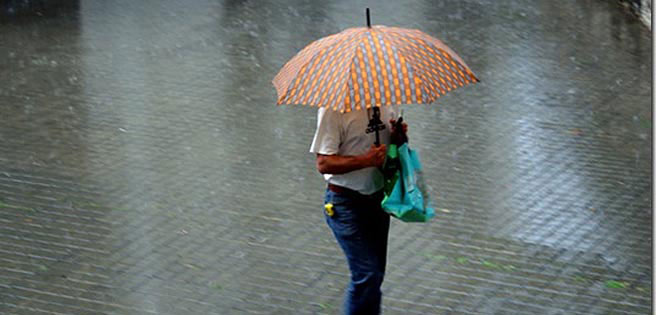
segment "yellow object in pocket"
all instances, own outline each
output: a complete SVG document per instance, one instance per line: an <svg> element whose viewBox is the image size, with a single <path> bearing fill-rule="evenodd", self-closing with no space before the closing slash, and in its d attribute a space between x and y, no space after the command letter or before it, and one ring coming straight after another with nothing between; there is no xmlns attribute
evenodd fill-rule
<svg viewBox="0 0 656 315"><path fill-rule="evenodd" d="M331 203L327 203L323 206L325 207L325 212L327 215L332 217L334 214L333 208L333 204Z"/></svg>

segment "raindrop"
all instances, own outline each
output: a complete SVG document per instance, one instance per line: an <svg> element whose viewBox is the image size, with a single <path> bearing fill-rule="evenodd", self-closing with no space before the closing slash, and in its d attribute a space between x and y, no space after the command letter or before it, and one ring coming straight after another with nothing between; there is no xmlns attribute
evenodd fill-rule
<svg viewBox="0 0 656 315"><path fill-rule="evenodd" d="M276 138L281 139L283 138L283 132L282 128L276 128L275 127L274 132L276 136Z"/></svg>

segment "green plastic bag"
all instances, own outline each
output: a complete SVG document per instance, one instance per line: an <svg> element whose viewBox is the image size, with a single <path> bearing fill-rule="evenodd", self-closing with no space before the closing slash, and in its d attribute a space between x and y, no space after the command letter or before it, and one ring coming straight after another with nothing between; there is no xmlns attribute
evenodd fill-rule
<svg viewBox="0 0 656 315"><path fill-rule="evenodd" d="M433 208L431 207L429 198L423 182L421 167L417 153L409 148L407 142L399 146L392 144L389 146L385 168L385 177L384 198L381 205L384 210L399 219L405 222L426 222L432 218L435 213Z"/></svg>

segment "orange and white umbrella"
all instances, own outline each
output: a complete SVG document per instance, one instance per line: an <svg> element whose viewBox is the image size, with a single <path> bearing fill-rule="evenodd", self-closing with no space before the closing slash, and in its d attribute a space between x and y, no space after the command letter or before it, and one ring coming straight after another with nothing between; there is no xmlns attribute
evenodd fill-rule
<svg viewBox="0 0 656 315"><path fill-rule="evenodd" d="M441 96L454 89L479 81L462 59L442 42L418 30L377 25L372 27L349 28L339 33L316 40L303 49L283 67L273 80L278 96L277 104L301 104L320 107L327 107L344 112L385 105L431 103Z"/></svg>

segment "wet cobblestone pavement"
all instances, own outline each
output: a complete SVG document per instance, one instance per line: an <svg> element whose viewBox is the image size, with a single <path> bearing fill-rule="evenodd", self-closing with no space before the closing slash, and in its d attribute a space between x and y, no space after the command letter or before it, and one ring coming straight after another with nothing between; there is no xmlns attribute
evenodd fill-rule
<svg viewBox="0 0 656 315"><path fill-rule="evenodd" d="M442 1L393 2L313 1L260 2L248 1L89 1L0 16L0 314L337 314L348 275L347 265L322 216L323 181L315 169L314 158L308 151L316 121L314 108L275 106L275 91L270 81L285 61L314 39L364 23L363 7L372 7L372 23L420 29L444 41L464 59L483 82L450 93L431 106L411 105L404 108L412 146L420 152L438 214L428 225L392 222L388 271L384 287L384 314L649 314L651 310L652 129L651 112L651 35L646 27L611 1Z"/></svg>

